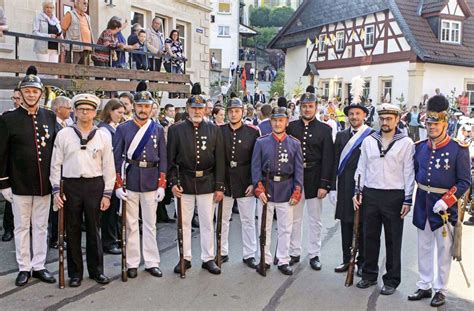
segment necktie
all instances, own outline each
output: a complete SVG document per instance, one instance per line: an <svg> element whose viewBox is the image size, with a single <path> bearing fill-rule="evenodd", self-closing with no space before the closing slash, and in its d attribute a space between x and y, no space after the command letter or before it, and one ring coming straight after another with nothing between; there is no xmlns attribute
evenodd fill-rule
<svg viewBox="0 0 474 311"><path fill-rule="evenodd" d="M63 129L64 127L65 129L66 125L65 121L61 121L61 125Z"/></svg>
<svg viewBox="0 0 474 311"><path fill-rule="evenodd" d="M357 132L357 130L352 130L351 133L351 137L355 135Z"/></svg>

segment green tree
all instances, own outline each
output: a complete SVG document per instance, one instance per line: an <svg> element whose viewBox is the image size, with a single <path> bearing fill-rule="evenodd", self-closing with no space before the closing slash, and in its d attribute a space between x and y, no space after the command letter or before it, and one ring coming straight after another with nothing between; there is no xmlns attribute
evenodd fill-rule
<svg viewBox="0 0 474 311"><path fill-rule="evenodd" d="M263 6L264 7L260 7L251 9L250 14L250 22L251 26L256 27L266 27L270 26L270 14L271 10L267 7Z"/></svg>
<svg viewBox="0 0 474 311"><path fill-rule="evenodd" d="M271 26L280 27L281 27L290 19L294 12L294 9L290 7L286 6L282 7L277 7L272 9L269 15L269 21Z"/></svg>
<svg viewBox="0 0 474 311"><path fill-rule="evenodd" d="M278 70L275 80L271 84L269 92L270 96L273 96L273 94L278 93L279 96L285 96L284 93L284 84L285 77L284 72L281 68L280 70Z"/></svg>

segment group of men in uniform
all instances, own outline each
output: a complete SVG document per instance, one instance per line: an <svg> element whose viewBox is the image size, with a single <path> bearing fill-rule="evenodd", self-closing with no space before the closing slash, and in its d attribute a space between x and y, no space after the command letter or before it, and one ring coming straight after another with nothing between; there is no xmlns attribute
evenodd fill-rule
<svg viewBox="0 0 474 311"><path fill-rule="evenodd" d="M65 209L68 248L67 257L70 286L80 286L83 275L80 226L84 215L87 241L86 253L89 276L103 285L110 281L103 273L103 258L100 234L100 212L109 208L112 191L123 202L127 202L127 275L136 278L142 252L146 272L161 278L160 259L156 238L156 204L164 199L167 184L175 197L181 199L184 269L191 269L191 224L195 207L198 212L200 230L202 267L214 275L222 272L216 263L214 220L216 202L223 201L222 238L222 262L229 260L228 234L233 203L237 203L242 224L243 262L250 268L257 268L256 213L260 221L264 206L269 214L265 226L267 237L264 257L268 269L272 261L270 249L273 214L277 215L277 240L276 258L279 270L287 276L293 273L292 266L299 262L302 254L302 222L305 206L309 222L308 247L310 268L321 270L322 200L328 195L336 207L336 218L341 220L343 263L334 270L342 273L348 270L355 209L361 208L362 218L357 274L362 278L357 287L366 288L376 284L378 276L378 260L382 226L385 232L387 259L381 294L391 295L400 283L403 219L410 211L415 180L418 185L413 223L418 227L420 279L417 292L408 299L418 300L432 295L432 285L436 293L430 304L436 306L444 304L449 273L452 236L445 237L441 230L450 232L457 219L456 202L470 186L470 163L467 147L447 137L447 100L441 96L435 96L428 102L427 125L429 139L415 144L397 129L401 108L383 103L378 109L380 131L375 131L363 123L369 111L358 102L343 109L351 126L338 133L334 144L330 128L316 119L317 101L315 94L308 92L300 97L301 120L290 122L286 107L274 107L270 117L271 133L261 136L258 129L243 122L243 105L239 98L230 98L226 108L228 123L219 127L205 120L206 100L196 91L186 102L188 118L169 127L166 141L163 127L151 119L154 100L148 91L135 94L134 118L118 126L113 141L96 128L93 122L100 101L95 95L79 94L72 99L77 122L57 132L53 113L38 106L43 90L40 78L28 74L20 83L22 106L0 117L0 130L6 134L0 137L0 186L3 196L14 205L16 255L20 271L15 284L25 285L31 275L51 284L56 280L45 268L47 229L51 193L56 207ZM434 270L433 263L435 243L438 249L437 279L433 280ZM140 247L139 218L140 209L143 222L142 248ZM30 253L30 226L33 231L33 257ZM173 272L181 273L179 263ZM60 180L65 184L60 194Z"/></svg>

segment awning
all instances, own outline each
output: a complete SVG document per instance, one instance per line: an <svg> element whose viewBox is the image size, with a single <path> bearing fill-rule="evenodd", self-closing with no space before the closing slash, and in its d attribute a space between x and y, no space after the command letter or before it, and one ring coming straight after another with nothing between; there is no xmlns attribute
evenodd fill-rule
<svg viewBox="0 0 474 311"><path fill-rule="evenodd" d="M257 35L258 33L257 31L253 29L248 26L241 24L239 26L239 33L240 35L249 37Z"/></svg>
<svg viewBox="0 0 474 311"><path fill-rule="evenodd" d="M303 74L303 76L308 76L309 74L316 75L314 76L319 75L319 74L317 70L315 65L311 63L307 63L307 65Z"/></svg>

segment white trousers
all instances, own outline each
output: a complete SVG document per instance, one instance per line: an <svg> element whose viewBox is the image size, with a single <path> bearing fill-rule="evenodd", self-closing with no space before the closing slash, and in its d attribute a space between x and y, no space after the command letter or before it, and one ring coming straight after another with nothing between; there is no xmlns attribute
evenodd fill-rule
<svg viewBox="0 0 474 311"><path fill-rule="evenodd" d="M236 198L242 227L243 257L246 260L251 257L255 258L257 250L256 229L255 221L256 205L256 200L254 196L248 197ZM221 234L222 244L222 256L228 255L228 240L230 221L234 199L224 195L223 207L222 236ZM217 216L217 209L216 214Z"/></svg>
<svg viewBox="0 0 474 311"><path fill-rule="evenodd" d="M302 252L302 233L303 221L304 207L306 203L306 210L308 217L308 254L310 259L316 256L320 256L322 239L322 214L323 200L316 198L305 200L303 192L301 199L293 209L293 223L291 236L290 251L290 256L301 256Z"/></svg>
<svg viewBox="0 0 474 311"><path fill-rule="evenodd" d="M448 290L447 289L452 259L453 233L453 228L449 223L447 229L448 229L447 236L443 238L442 234L443 228L439 228L435 231L431 231L428 220L425 226L425 230L418 229L418 260L419 280L417 283L417 288L425 290L432 288L436 291L439 291L445 295L447 295ZM435 254L437 259L435 264Z"/></svg>
<svg viewBox="0 0 474 311"><path fill-rule="evenodd" d="M215 209L213 198L213 193L207 194L195 195L183 194L181 198L183 234L183 243L184 259L191 261L192 259L191 242L191 224L194 213L195 206L197 206L200 231L201 253L201 257L202 261L206 262L215 258L214 241L214 230L213 217ZM177 210L177 198L175 198L175 207Z"/></svg>
<svg viewBox="0 0 474 311"><path fill-rule="evenodd" d="M127 244L126 248L127 262L127 268L138 268L140 263L140 245L139 222L139 210L141 206L142 218L142 245L144 262L145 268L159 267L160 261L160 257L156 237L156 217L157 203L155 200L155 191L147 192L134 192L127 189L127 196L128 200L127 205Z"/></svg>
<svg viewBox="0 0 474 311"><path fill-rule="evenodd" d="M45 269L45 264L48 247L47 244L47 236L48 222L51 199L51 195L39 196L13 195L12 207L14 218L14 231L16 255L16 259L19 266L19 271L37 271ZM32 243L33 256L31 259L30 249ZM30 225L32 230L32 241L30 241Z"/></svg>
<svg viewBox="0 0 474 311"><path fill-rule="evenodd" d="M272 264L273 260L270 250L271 240L271 232L274 212L276 211L277 217L277 240L278 246L276 252L276 256L278 259L278 265L289 264L290 259L289 254L290 240L292 228L293 211L294 207L290 206L288 202L280 203L268 202L267 206L266 231L265 256L265 262L268 264ZM257 207L259 216L258 229L260 233L263 206L260 201Z"/></svg>

